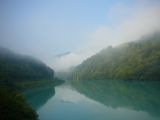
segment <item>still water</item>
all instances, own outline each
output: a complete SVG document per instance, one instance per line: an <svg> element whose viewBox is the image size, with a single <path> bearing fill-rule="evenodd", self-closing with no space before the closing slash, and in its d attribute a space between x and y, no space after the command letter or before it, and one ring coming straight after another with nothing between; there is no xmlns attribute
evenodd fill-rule
<svg viewBox="0 0 160 120"><path fill-rule="evenodd" d="M54 87L50 85L39 88L35 88L31 90L26 91L25 94L28 101L31 105L37 112L40 120L160 120L160 82L154 81L156 82L143 82L129 81L131 82L123 81L94 80L92 81L77 81L70 83L66 83L62 85Z"/></svg>

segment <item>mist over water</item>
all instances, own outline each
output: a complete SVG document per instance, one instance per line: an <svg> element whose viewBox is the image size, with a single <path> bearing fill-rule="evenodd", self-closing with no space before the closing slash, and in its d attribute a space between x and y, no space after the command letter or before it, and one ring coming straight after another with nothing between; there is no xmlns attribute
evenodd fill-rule
<svg viewBox="0 0 160 120"><path fill-rule="evenodd" d="M2 99L0 99L0 119L11 120L25 119L34 120L40 119L41 120L160 120L160 29L160 0L69 0L0 0L0 95Z"/></svg>

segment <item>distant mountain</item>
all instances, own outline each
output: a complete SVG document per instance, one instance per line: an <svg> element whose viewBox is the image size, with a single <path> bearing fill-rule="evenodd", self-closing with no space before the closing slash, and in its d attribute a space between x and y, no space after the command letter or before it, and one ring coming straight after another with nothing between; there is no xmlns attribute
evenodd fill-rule
<svg viewBox="0 0 160 120"><path fill-rule="evenodd" d="M66 56L72 53L70 52L64 52L66 53L59 54L54 57L56 58L60 58L64 56Z"/></svg>
<svg viewBox="0 0 160 120"><path fill-rule="evenodd" d="M72 79L76 80L93 79L112 79L133 80L160 80L160 33L156 34L158 33L144 37L140 40L128 43L123 44L117 47L111 48L113 47L109 47L103 50L97 54L91 57L85 61L80 65L76 67L72 74Z"/></svg>
<svg viewBox="0 0 160 120"><path fill-rule="evenodd" d="M34 80L49 79L53 79L54 75L54 71L50 68L47 66L42 62L41 61L29 56L21 55L13 52L5 48L1 47L0 48L0 79L1 81L6 80L14 80L18 81L27 80Z"/></svg>
<svg viewBox="0 0 160 120"><path fill-rule="evenodd" d="M80 64L85 58L85 56L83 56L79 53L69 52L65 52L67 53L60 54L54 57L52 67L53 65L53 67L57 74L57 72L59 72L63 73L67 71L67 72L71 70L72 70L72 68Z"/></svg>

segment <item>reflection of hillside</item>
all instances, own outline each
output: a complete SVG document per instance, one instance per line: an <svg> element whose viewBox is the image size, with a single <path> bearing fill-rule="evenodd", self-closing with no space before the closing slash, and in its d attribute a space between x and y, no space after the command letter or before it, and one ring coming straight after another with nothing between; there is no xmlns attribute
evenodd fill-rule
<svg viewBox="0 0 160 120"><path fill-rule="evenodd" d="M113 108L123 107L128 109L132 109L138 111L144 111L149 113L152 115L156 116L160 115L160 82L156 81L150 82L127 81L103 80L92 80L90 81L84 80L80 81L75 81L72 83L75 88L80 92L91 98L104 104L107 106L111 106Z"/></svg>
<svg viewBox="0 0 160 120"><path fill-rule="evenodd" d="M24 92L26 99L27 97L27 100L32 107L36 110L37 110L43 105L53 96L54 96L55 92L54 86L52 85L47 85L49 86L44 86L35 88L25 91L25 94Z"/></svg>

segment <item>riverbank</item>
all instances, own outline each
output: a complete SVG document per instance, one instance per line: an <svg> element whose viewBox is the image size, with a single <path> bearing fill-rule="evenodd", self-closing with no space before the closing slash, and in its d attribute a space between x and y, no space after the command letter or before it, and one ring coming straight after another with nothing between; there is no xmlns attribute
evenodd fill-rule
<svg viewBox="0 0 160 120"><path fill-rule="evenodd" d="M59 85L64 83L64 81L57 78L56 78L52 80L40 80L30 81L16 82L16 86L19 88L21 89L19 90L23 90L22 91L26 89L30 89L36 87L47 86L49 84L55 86Z"/></svg>

